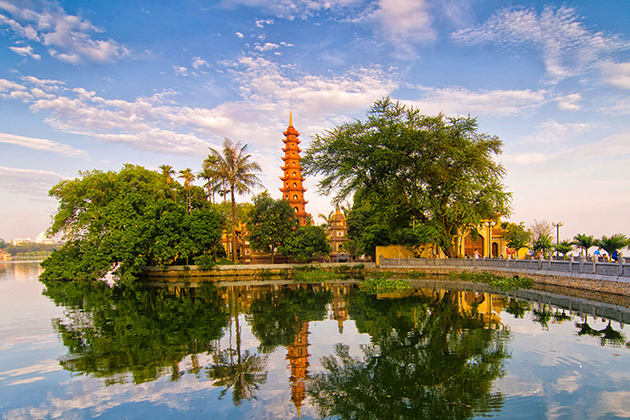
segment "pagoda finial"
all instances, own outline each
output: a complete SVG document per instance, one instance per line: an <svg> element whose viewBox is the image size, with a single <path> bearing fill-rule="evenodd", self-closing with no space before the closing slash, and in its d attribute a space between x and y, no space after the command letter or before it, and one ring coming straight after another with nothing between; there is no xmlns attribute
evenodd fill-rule
<svg viewBox="0 0 630 420"><path fill-rule="evenodd" d="M293 123L292 110L290 110L289 123L289 127L293 127Z"/></svg>

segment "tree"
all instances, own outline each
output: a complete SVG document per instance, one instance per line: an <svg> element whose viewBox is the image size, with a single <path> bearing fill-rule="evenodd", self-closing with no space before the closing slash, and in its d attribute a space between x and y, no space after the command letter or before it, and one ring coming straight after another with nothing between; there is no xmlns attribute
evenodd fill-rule
<svg viewBox="0 0 630 420"><path fill-rule="evenodd" d="M254 206L250 213L247 225L249 232L249 241L253 249L270 253L272 265L274 262L275 254L278 248L282 246L293 231L299 224L294 211L286 200L274 200L266 191L254 197Z"/></svg>
<svg viewBox="0 0 630 420"><path fill-rule="evenodd" d="M184 185L183 183L184 188L187 193L187 209L189 213L191 209L191 195L192 183L195 179L195 176L191 168L187 168L179 171L179 178L184 179Z"/></svg>
<svg viewBox="0 0 630 420"><path fill-rule="evenodd" d="M189 213L184 204L169 196L165 191L165 181L159 173L134 165L125 165L119 173L95 171L81 173L81 178L61 181L51 189L49 194L59 200L59 207L48 233L51 237L61 233L65 242L61 249L54 251L42 264L45 270L40 278L49 280L99 279L112 270L122 280L133 280L142 266L154 264L163 266L172 264L180 259L202 254L220 241L222 216L212 209L193 207Z"/></svg>
<svg viewBox="0 0 630 420"><path fill-rule="evenodd" d="M330 243L326 235L326 232L323 227L310 225L300 227L290 235L281 247L281 251L284 255L292 257L296 261L301 263L310 261L315 258L329 254L332 250Z"/></svg>
<svg viewBox="0 0 630 420"><path fill-rule="evenodd" d="M621 234L615 234L610 237L604 236L600 239L595 242L595 245L604 250L610 255L611 255L616 251L623 249L630 246L630 240L625 235Z"/></svg>
<svg viewBox="0 0 630 420"><path fill-rule="evenodd" d="M560 242L560 243L553 246L556 252L562 254L564 260L565 258L566 260L566 254L571 251L573 250L573 246L572 242L567 240L564 240Z"/></svg>
<svg viewBox="0 0 630 420"><path fill-rule="evenodd" d="M506 170L493 159L501 152L501 141L496 137L478 133L476 120L471 118L448 118L441 114L434 117L421 115L418 109L395 103L386 98L375 103L365 122L359 121L344 124L317 136L306 152L303 161L306 174L323 176L318 185L320 192L327 194L336 193L336 201L359 192L367 193L378 209L392 213L392 223L409 227L414 219L418 224L430 227L437 243L449 257L457 256L458 235L485 220L493 218L498 214L507 215L510 197L501 182Z"/></svg>
<svg viewBox="0 0 630 420"><path fill-rule="evenodd" d="M596 241L594 237L595 236L583 234L578 234L574 236L572 244L578 247L583 249L585 252L586 258L589 258L589 254L588 251L591 247L596 245Z"/></svg>
<svg viewBox="0 0 630 420"><path fill-rule="evenodd" d="M516 256L518 259L518 253L520 249L525 248L529 246L531 241L531 232L526 228L522 222L519 224L504 222L502 225L502 229L506 231L503 235L503 239L507 241L506 245L516 251Z"/></svg>
<svg viewBox="0 0 630 420"><path fill-rule="evenodd" d="M535 255L543 255L544 257L548 257L549 251L553 249L553 241L550 235L546 234L541 234L537 239L533 240L532 245Z"/></svg>
<svg viewBox="0 0 630 420"><path fill-rule="evenodd" d="M550 236L550 238L553 233L553 228L551 223L546 220L539 221L535 219L533 223L530 226L530 232L531 230L533 240L538 240L541 236L546 235Z"/></svg>
<svg viewBox="0 0 630 420"><path fill-rule="evenodd" d="M173 177L176 173L172 166L168 165L160 165L160 169L162 170L162 174L165 184L170 184L173 180L172 176Z"/></svg>
<svg viewBox="0 0 630 420"><path fill-rule="evenodd" d="M226 138L223 143L222 153L210 147L211 153L204 163L211 172L216 174L217 178L223 181L228 188L231 196L232 212L231 224L232 238L232 258L235 262L237 258L237 247L236 226L237 222L236 211L236 200L235 195L249 193L253 187L263 186L256 174L258 172L262 172L260 166L255 162L251 161L251 155L247 153L247 144L241 146L240 142L235 143Z"/></svg>

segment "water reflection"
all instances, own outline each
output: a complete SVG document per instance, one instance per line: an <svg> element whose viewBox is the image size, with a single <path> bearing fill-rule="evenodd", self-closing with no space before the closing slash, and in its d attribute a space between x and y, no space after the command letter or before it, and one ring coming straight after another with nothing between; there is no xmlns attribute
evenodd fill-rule
<svg viewBox="0 0 630 420"><path fill-rule="evenodd" d="M405 294L370 295L362 293L356 284L257 284L223 287L142 287L110 288L105 283L48 283L43 293L64 309L64 316L54 319L54 326L68 352L59 363L66 371L105 379L105 385L152 383L162 378L175 383L183 379L204 381L235 407L254 401L273 385L269 383L270 357L281 351L288 374L284 381L285 398L300 416L306 406L321 417L356 418L359 412L365 418L468 418L500 412L506 399L493 385L504 376L511 351L509 347L513 332L501 316L524 320L529 319L546 331L554 324L575 323L575 336L593 336L604 346L627 346L626 337L609 322L601 329L590 327L588 316L577 316L563 309L485 292L422 287ZM338 341L333 351L313 356L312 328L323 321L333 321L340 336L323 338ZM369 343L352 349L352 337L343 338L345 323L350 321L361 335L369 336Z"/></svg>
<svg viewBox="0 0 630 420"><path fill-rule="evenodd" d="M349 308L350 317L356 320L358 328L372 337L372 344L362 347L362 357L350 357L346 345L338 345L334 355L328 356L323 361L324 371L313 376L309 393L319 408L320 417L337 416L344 419L356 418L359 413L361 418L370 419L397 418L471 418L475 413L485 413L500 410L502 403L502 394L491 391L493 381L504 374L504 360L510 355L506 347L511 333L500 323L491 295L468 292L453 292L420 290L412 296L394 300L359 294L351 296Z"/></svg>

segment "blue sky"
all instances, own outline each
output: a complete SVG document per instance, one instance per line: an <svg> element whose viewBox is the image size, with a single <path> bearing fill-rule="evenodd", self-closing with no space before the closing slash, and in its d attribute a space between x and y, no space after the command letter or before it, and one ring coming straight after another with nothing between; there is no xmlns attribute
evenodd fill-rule
<svg viewBox="0 0 630 420"><path fill-rule="evenodd" d="M373 102L386 96L419 108L423 114L469 115L477 117L481 131L501 137L505 151L499 158L509 172L504 182L513 194L512 221L530 223L535 220L562 221L561 240L582 232L598 236L630 232L630 4L627 0L589 1L425 0L318 0L128 1L80 1L0 0L0 238L33 237L47 228L58 204L46 192L60 179L76 177L81 170L119 170L124 162L156 169L162 164L199 171L209 147L219 147L224 137L249 144L251 153L264 169L262 181L272 195L279 198L282 135L292 106L295 126L301 132L302 148L307 149L311 137L342 122L363 117ZM314 179L307 179L307 210L315 216L332 210L328 197L318 197Z"/></svg>

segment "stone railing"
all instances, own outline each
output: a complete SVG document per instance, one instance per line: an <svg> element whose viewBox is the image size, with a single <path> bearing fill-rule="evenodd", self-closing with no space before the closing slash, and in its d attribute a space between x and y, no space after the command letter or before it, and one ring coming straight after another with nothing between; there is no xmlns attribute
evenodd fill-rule
<svg viewBox="0 0 630 420"><path fill-rule="evenodd" d="M542 260L528 259L523 260L494 258L490 259L475 259L455 258L451 259L429 258L387 258L380 256L380 267L441 267L456 268L497 269L516 272L521 271L556 274L595 276L604 276L621 277L630 279L630 264L627 264L623 258L618 262L600 262L595 260L589 261L584 259L576 260Z"/></svg>

